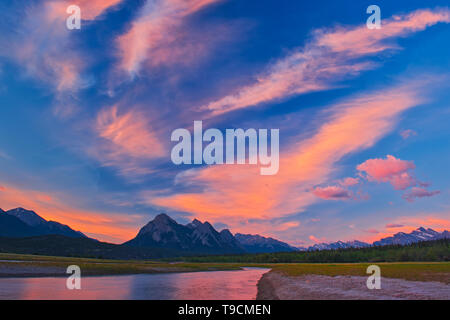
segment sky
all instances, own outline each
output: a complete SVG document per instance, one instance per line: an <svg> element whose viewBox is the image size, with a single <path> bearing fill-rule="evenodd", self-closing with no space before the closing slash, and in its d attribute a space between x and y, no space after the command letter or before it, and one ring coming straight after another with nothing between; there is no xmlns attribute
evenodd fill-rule
<svg viewBox="0 0 450 320"><path fill-rule="evenodd" d="M0 3L0 207L5 210L22 207L33 210L46 219L61 222L100 240L121 243L135 236L140 228L160 213L165 212L182 224L195 218L212 223L216 228L273 237L297 246L341 240L373 241L400 231L408 232L421 226L441 231L450 228L450 150L449 145L450 133L450 9L447 1L433 0L363 1L213 0L7 0ZM192 131L195 120L202 121L204 129L280 129L280 160L278 174L260 175L260 165L175 165L171 160L171 133L180 127ZM68 30L66 24L70 4L81 8L81 29ZM381 29L369 29L367 7L374 4L381 8Z"/></svg>

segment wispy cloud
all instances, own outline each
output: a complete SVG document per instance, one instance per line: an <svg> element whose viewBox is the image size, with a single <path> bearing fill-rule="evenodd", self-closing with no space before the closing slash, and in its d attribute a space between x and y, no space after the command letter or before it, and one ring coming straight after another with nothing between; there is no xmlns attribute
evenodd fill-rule
<svg viewBox="0 0 450 320"><path fill-rule="evenodd" d="M337 186L328 186L326 187L317 187L313 190L313 194L320 198L327 200L345 200L353 198L351 192L344 188Z"/></svg>
<svg viewBox="0 0 450 320"><path fill-rule="evenodd" d="M146 161L162 157L166 154L165 148L158 137L156 131L147 115L139 110L127 109L123 111L117 106L105 108L98 113L94 129L99 138L91 151L104 165L116 167L122 175L129 177L137 177L151 172Z"/></svg>
<svg viewBox="0 0 450 320"><path fill-rule="evenodd" d="M0 158L1 158L8 160L12 158L6 153L0 150Z"/></svg>
<svg viewBox="0 0 450 320"><path fill-rule="evenodd" d="M274 63L259 75L253 83L237 89L231 94L201 107L202 110L209 110L212 116L232 111L282 99L295 95L333 88L341 79L357 75L366 70L374 68L375 64L369 60L361 60L386 51L398 48L395 43L386 41L399 37L403 37L441 22L450 23L450 11L446 9L438 9L434 10L419 10L406 15L396 16L384 20L381 30L370 30L365 26L315 30L311 41L303 48L294 51L286 57Z"/></svg>
<svg viewBox="0 0 450 320"><path fill-rule="evenodd" d="M144 62L153 65L173 62L174 58L187 59L195 56L202 50L202 46L189 44L185 43L183 47L176 43L182 41L183 30L179 28L183 24L183 19L207 6L220 0L157 0L147 2L142 9L138 17L132 24L129 30L117 39L120 52L120 67L131 75L138 73Z"/></svg>
<svg viewBox="0 0 450 320"><path fill-rule="evenodd" d="M10 32L6 32L0 37L0 41L4 49L0 49L0 54L7 57L22 66L29 75L51 85L57 92L76 91L89 85L89 80L80 75L86 66L87 61L85 57L81 57L80 53L71 42L71 31L66 28L66 20L68 16L66 10L69 5L76 4L80 6L82 11L82 20L94 20L107 9L119 3L121 0L68 0L58 1L48 0L33 4L29 4L19 12L10 10L15 17Z"/></svg>
<svg viewBox="0 0 450 320"><path fill-rule="evenodd" d="M361 95L331 107L324 114L323 123L311 138L299 141L280 155L280 170L277 175L261 177L258 173L258 168L249 166L210 167L198 170L195 174L184 176L184 183L189 186L198 186L202 191L194 193L183 193L144 199L149 203L174 210L188 212L214 221L226 218L229 225L238 225L244 218L269 219L283 216L300 211L317 200L311 191L315 186L326 182L335 170L335 165L343 156L371 146L386 134L392 130L400 113L421 103L422 100L415 84L410 84Z"/></svg>
<svg viewBox="0 0 450 320"><path fill-rule="evenodd" d="M339 184L345 187L353 186L358 184L360 182L359 178L358 178L349 177L345 178L340 181L339 180Z"/></svg>
<svg viewBox="0 0 450 320"><path fill-rule="evenodd" d="M413 187L410 191L406 192L403 196L407 201L412 202L417 198L431 197L436 195L440 194L440 191L438 190L432 191L428 191L427 189L420 187Z"/></svg>
<svg viewBox="0 0 450 320"><path fill-rule="evenodd" d="M389 229L392 228L400 228L405 226L401 224L397 224L391 223L390 224L386 224L386 226L385 227Z"/></svg>
<svg viewBox="0 0 450 320"><path fill-rule="evenodd" d="M409 138L417 135L417 132L411 129L406 129L408 130L402 130L400 133L401 137L406 140L407 139Z"/></svg>

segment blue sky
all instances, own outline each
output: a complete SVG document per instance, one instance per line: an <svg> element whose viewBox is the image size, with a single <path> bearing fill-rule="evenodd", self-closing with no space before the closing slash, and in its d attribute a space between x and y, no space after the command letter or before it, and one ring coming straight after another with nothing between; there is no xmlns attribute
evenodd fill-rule
<svg viewBox="0 0 450 320"><path fill-rule="evenodd" d="M100 239L117 242L131 238L143 224L160 212L165 212L184 223L196 217L235 232L254 233L275 237L295 245L307 245L315 242L357 239L371 241L392 233L424 226L441 230L450 228L449 187L449 124L450 15L447 1L366 1L312 2L301 1L173 0L143 1L109 0L49 1L2 1L0 13L0 207L7 209L20 206L35 210L45 218L60 221ZM193 120L203 120L204 128L280 128L280 171L276 176L263 177L256 166L176 166L170 161L171 132L178 128L192 129ZM81 9L81 30L67 30L65 8L76 3ZM381 29L369 30L365 25L368 16L366 8L375 3L381 8Z"/></svg>

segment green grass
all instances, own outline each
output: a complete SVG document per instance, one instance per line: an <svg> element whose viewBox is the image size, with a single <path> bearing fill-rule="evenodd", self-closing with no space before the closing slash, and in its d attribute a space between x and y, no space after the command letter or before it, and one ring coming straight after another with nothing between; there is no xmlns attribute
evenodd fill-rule
<svg viewBox="0 0 450 320"><path fill-rule="evenodd" d="M437 281L450 284L450 262L426 263L414 263L375 263L381 268L381 277L404 279L414 281ZM343 275L354 276L368 276L366 270L370 263L347 263L343 264L278 264L273 266L273 271L279 272L291 276L298 276L311 274L333 276Z"/></svg>

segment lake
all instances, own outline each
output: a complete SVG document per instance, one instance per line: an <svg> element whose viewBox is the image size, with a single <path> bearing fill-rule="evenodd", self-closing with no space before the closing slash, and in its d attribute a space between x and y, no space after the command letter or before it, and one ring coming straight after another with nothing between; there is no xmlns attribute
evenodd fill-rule
<svg viewBox="0 0 450 320"><path fill-rule="evenodd" d="M33 299L37 300L46 299L54 300L63 299L85 299L92 300L96 299L113 300L182 300L186 299L193 300L248 300L256 298L257 290L257 283L263 274L269 271L269 269L257 268L244 268L244 270L236 271L221 271L182 273L150 274L115 276L82 277L81 290L67 290L66 285L66 278L0 278L0 299Z"/></svg>

